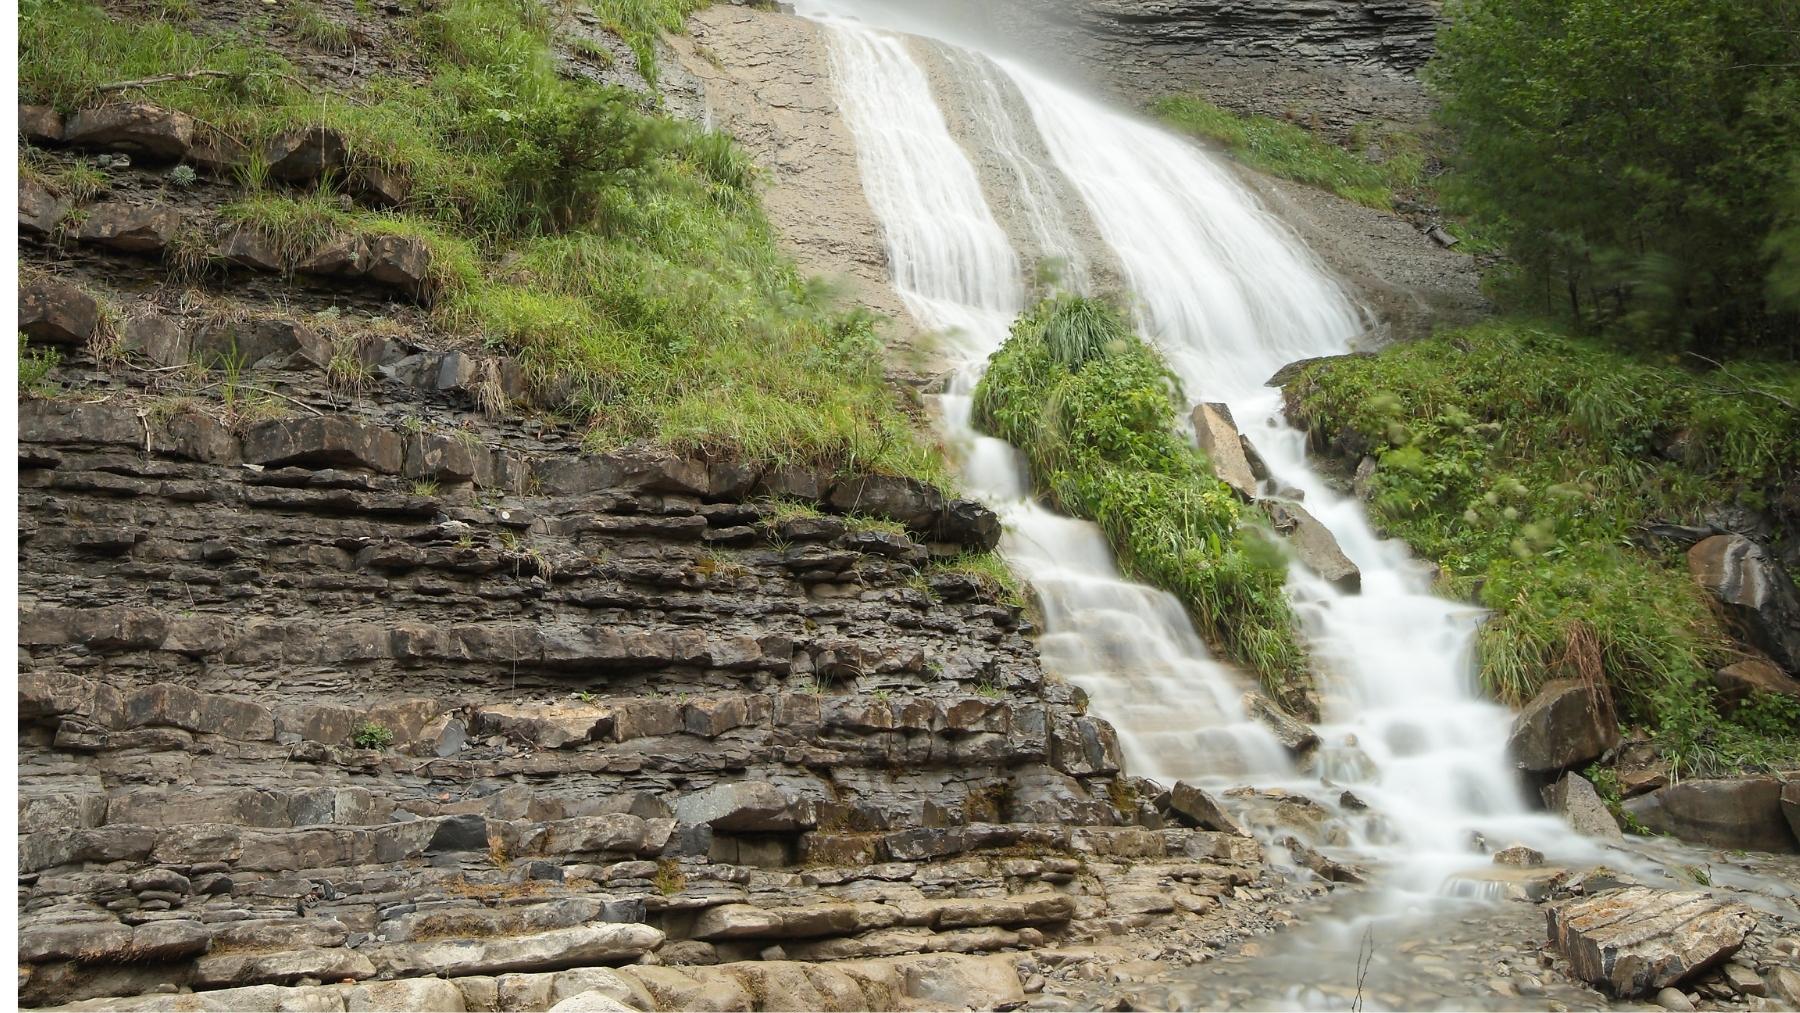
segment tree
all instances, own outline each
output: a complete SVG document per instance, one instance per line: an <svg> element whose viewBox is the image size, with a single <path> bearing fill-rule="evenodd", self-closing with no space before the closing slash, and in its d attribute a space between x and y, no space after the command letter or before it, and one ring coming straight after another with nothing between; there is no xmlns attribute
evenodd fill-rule
<svg viewBox="0 0 1800 1013"><path fill-rule="evenodd" d="M1586 329L1615 331L1714 354L1754 345L1791 354L1800 350L1800 13L1793 0L1451 0L1429 77L1458 148L1452 157L1451 194L1503 240L1517 269L1517 292L1546 309L1561 309Z"/></svg>

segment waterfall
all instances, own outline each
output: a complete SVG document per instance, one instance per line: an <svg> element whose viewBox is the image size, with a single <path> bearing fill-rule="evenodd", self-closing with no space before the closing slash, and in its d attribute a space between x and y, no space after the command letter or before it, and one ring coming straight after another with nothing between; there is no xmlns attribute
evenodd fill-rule
<svg viewBox="0 0 1800 1013"><path fill-rule="evenodd" d="M967 143L997 147L1008 162L1044 150L1051 164L1014 167L1018 181L1005 195L1037 235L1008 238L910 46L926 44L844 16L866 13L855 0L823 0L812 15L826 24L840 102L857 141L865 187L884 230L896 285L921 326L948 333L955 372L937 407L969 488L996 508L1007 526L1001 552L1038 591L1044 607L1041 653L1047 669L1087 690L1094 710L1118 728L1130 771L1161 780L1290 788L1336 810L1339 789L1350 788L1373 815L1344 815L1355 857L1381 865L1396 897L1443 894L1455 873L1485 863L1472 843L1478 833L1499 845L1520 839L1571 856L1593 851L1556 819L1532 811L1505 757L1508 712L1484 699L1475 683L1472 647L1480 611L1432 596L1427 576L1401 545L1379 538L1357 502L1332 490L1306 459L1303 437L1282 418L1279 392L1264 385L1277 368L1297 359L1346 351L1367 322L1356 304L1291 233L1260 208L1227 164L1151 124L1118 112L1013 61L959 49L946 60L960 89L995 98L973 102L975 120L1007 115L996 87L1017 89L1031 123L974 123ZM1167 594L1121 579L1100 532L1091 524L1056 515L1031 499L1023 464L1013 448L971 430L969 393L1024 301L1023 267L1013 245L1061 242L1075 213L1094 223L1124 278L1141 331L1164 353L1191 402L1224 401L1271 471L1267 493L1301 500L1363 572L1360 592L1344 592L1295 563L1288 584L1319 679L1324 712L1317 768L1303 774L1238 701L1248 681L1210 656L1177 602ZM1040 206L1076 194L1080 208ZM1042 147L1010 142L1026 129Z"/></svg>

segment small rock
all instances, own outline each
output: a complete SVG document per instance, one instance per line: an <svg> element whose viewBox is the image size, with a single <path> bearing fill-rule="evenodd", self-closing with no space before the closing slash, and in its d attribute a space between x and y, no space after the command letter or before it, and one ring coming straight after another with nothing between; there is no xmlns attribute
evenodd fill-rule
<svg viewBox="0 0 1800 1013"><path fill-rule="evenodd" d="M1544 865L1545 857L1542 853L1522 844L1516 844L1496 852L1493 856L1493 864L1521 867L1537 867Z"/></svg>
<svg viewBox="0 0 1800 1013"><path fill-rule="evenodd" d="M1765 982L1754 970L1740 963L1734 961L1726 963L1723 970L1726 982L1738 995L1757 996L1764 996L1768 993Z"/></svg>
<svg viewBox="0 0 1800 1013"><path fill-rule="evenodd" d="M1696 1008L1684 993L1677 989L1666 987L1659 990L1654 997L1654 1003L1668 1010L1684 1013L1690 1013Z"/></svg>
<svg viewBox="0 0 1800 1013"><path fill-rule="evenodd" d="M1177 781L1170 791L1170 806L1172 810L1183 816L1200 828L1245 837L1250 836L1241 824L1234 818L1207 792L1184 781Z"/></svg>
<svg viewBox="0 0 1800 1013"><path fill-rule="evenodd" d="M165 109L147 102L122 102L76 112L68 121L64 133L64 140L71 145L93 149L122 150L169 161L185 156L194 139L195 122L188 114Z"/></svg>
<svg viewBox="0 0 1800 1013"><path fill-rule="evenodd" d="M19 330L34 339L53 344L78 347L86 343L98 327L101 312L97 301L76 285L56 279L39 279L20 287L18 308Z"/></svg>

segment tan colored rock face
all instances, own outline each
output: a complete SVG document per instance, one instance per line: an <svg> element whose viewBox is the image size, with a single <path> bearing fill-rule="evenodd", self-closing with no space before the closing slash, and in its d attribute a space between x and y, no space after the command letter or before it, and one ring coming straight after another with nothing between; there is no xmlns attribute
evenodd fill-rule
<svg viewBox="0 0 1800 1013"><path fill-rule="evenodd" d="M1227 406L1223 404L1204 403L1194 409L1191 416L1199 447L1207 456L1216 475L1247 501L1255 499L1258 491L1257 480L1245 451L1242 438Z"/></svg>
<svg viewBox="0 0 1800 1013"><path fill-rule="evenodd" d="M1591 898L1554 904L1546 910L1551 943L1569 959L1572 973L1614 995L1626 998L1650 996L1660 989L1688 979L1734 954L1757 922L1755 915L1742 905L1722 902L1698 892L1670 892L1634 887Z"/></svg>
<svg viewBox="0 0 1800 1013"><path fill-rule="evenodd" d="M718 4L690 15L687 34L667 38L684 68L702 81L712 122L733 134L768 174L761 193L765 211L787 249L807 273L840 281L851 301L880 312L895 321L888 342L895 364L904 364L921 337L890 283L881 231L863 194L855 144L840 118L824 38L816 25L794 15ZM915 361L926 364L922 350Z"/></svg>

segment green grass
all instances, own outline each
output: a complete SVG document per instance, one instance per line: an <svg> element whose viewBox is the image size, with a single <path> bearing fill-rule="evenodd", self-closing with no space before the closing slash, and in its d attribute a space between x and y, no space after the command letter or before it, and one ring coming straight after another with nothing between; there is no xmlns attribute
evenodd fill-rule
<svg viewBox="0 0 1800 1013"><path fill-rule="evenodd" d="M636 57L640 74L654 88L658 77L654 43L658 32L678 32L683 30L687 16L709 4L712 0L594 0L593 9L603 25L626 42Z"/></svg>
<svg viewBox="0 0 1800 1013"><path fill-rule="evenodd" d="M87 2L37 0L26 4L21 24L21 95L68 110L94 99L100 83L201 69L226 70L227 76L150 86L140 96L192 113L204 127L254 146L280 130L317 124L343 133L355 164L396 172L411 181L404 205L383 213L343 210L329 185L309 193L276 189L254 158L239 168L243 193L223 215L270 236L290 262L341 232L416 235L432 249L435 322L449 334L520 359L537 391L558 393L560 414L588 429L588 447L601 450L645 439L676 450L728 453L758 462L819 465L948 481L941 455L922 423L885 384L874 319L838 305L779 252L754 190L756 167L729 137L644 111L637 95L561 77L551 51L543 8L528 0L447 0L407 23L435 70L427 81L379 80L357 96L302 89L281 58L241 39L198 35L165 23L118 23ZM621 24L667 30L694 5L617 3L609 8Z"/></svg>
<svg viewBox="0 0 1800 1013"><path fill-rule="evenodd" d="M1177 429L1177 383L1155 352L1132 332L1122 313L1102 301L1059 295L1040 304L1016 321L1010 339L994 357L976 393L975 420L983 430L1011 442L1026 454L1036 483L1060 508L1098 523L1128 573L1170 591L1183 602L1202 634L1227 656L1253 669L1271 695L1287 707L1308 712L1306 665L1284 588L1285 568L1281 552Z"/></svg>
<svg viewBox="0 0 1800 1013"><path fill-rule="evenodd" d="M1678 770L1705 772L1763 766L1800 753L1800 735L1769 735L1768 704L1726 720L1713 704L1710 673L1732 658L1729 640L1703 593L1688 575L1682 549L1644 537L1641 526L1653 521L1693 522L1709 507L1734 502L1793 518L1800 481L1800 414L1782 407L1800 402L1800 370L1790 364L1740 364L1725 370L1693 370L1673 361L1653 362L1532 324L1498 321L1363 356L1312 366L1290 391L1309 427L1379 461L1372 488L1372 512L1382 526L1443 566L1445 590L1495 610L1478 639L1483 680L1495 698L1518 704L1549 678L1573 676L1604 679L1626 719L1654 730Z"/></svg>
<svg viewBox="0 0 1800 1013"><path fill-rule="evenodd" d="M1236 158L1258 171L1325 189L1368 207L1391 210L1397 195L1418 189L1423 184L1424 156L1417 141L1395 132L1371 139L1366 128L1351 138L1360 148L1380 147L1381 159L1372 160L1330 142L1297 125L1264 116L1235 114L1194 95L1164 97L1152 104L1152 112L1171 127L1222 146Z"/></svg>
<svg viewBox="0 0 1800 1013"><path fill-rule="evenodd" d="M294 37L321 51L345 55L352 50L353 40L350 28L330 19L315 4L302 2L289 5L284 12L290 31Z"/></svg>
<svg viewBox="0 0 1800 1013"><path fill-rule="evenodd" d="M953 557L934 561L930 566L930 572L962 575L974 580L998 600L1015 607L1025 608L1029 599L1027 585L998 552L989 551L965 552Z"/></svg>

